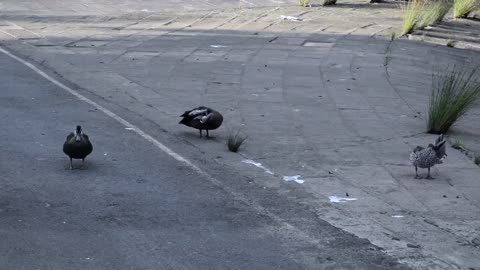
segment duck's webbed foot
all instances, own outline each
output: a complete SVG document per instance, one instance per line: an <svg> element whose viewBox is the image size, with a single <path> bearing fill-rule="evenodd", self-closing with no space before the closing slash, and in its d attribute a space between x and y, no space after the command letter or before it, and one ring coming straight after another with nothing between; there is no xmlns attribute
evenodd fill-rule
<svg viewBox="0 0 480 270"><path fill-rule="evenodd" d="M200 128L199 133L200 139L202 136L202 128L201 130Z"/></svg>
<svg viewBox="0 0 480 270"><path fill-rule="evenodd" d="M68 169L73 170L73 162L71 157L70 160L70 168Z"/></svg>

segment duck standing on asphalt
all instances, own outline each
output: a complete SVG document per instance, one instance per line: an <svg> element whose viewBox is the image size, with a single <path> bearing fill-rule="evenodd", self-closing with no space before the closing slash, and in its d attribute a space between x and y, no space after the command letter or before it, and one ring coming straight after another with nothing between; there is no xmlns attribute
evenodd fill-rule
<svg viewBox="0 0 480 270"><path fill-rule="evenodd" d="M221 126L223 120L223 116L217 111L210 108L203 106L201 106L185 112L179 117L184 117L179 123L199 130L200 134L200 137L202 137L202 130L206 130L206 137L209 138L209 130L214 130Z"/></svg>
<svg viewBox="0 0 480 270"><path fill-rule="evenodd" d="M415 178L419 179L423 178L418 175L418 167L423 168L428 168L428 174L426 179L433 179L430 174L430 168L437 164L442 164L447 155L446 152L445 145L446 141L443 139L443 135L440 135L435 142L435 144L429 144L427 148L425 148L418 146L414 148L410 155L410 160L415 168L416 175Z"/></svg>
<svg viewBox="0 0 480 270"><path fill-rule="evenodd" d="M82 132L82 127L79 125L77 125L75 131L71 133L67 136L66 140L63 146L63 151L70 159L70 169L73 169L72 159L82 159L82 166L83 168L85 158L93 151L93 146L89 139L89 138L86 134Z"/></svg>

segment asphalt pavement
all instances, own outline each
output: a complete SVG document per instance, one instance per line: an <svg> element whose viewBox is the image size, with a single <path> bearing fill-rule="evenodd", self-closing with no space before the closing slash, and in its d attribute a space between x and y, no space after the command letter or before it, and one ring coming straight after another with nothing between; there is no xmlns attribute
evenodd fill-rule
<svg viewBox="0 0 480 270"><path fill-rule="evenodd" d="M1 142L0 167L0 269L119 269L402 269L406 268L371 244L324 222L318 223L305 217L304 223L314 223L314 231L327 233L330 237L309 238L312 232L299 230L267 211L263 211L248 199L239 199L230 193L228 188L212 182L208 175L200 174L164 152L114 119L48 81L24 65L5 55L0 53L0 79L2 86L0 93L0 138ZM94 144L93 153L87 158L85 169L68 170L69 160L61 151L66 136L78 124L82 125ZM273 205L286 204L281 198ZM225 177L236 177L224 172Z"/></svg>

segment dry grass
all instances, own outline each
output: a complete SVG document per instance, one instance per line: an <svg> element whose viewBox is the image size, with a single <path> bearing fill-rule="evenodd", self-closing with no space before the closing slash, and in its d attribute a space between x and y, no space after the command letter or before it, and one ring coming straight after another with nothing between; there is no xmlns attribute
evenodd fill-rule
<svg viewBox="0 0 480 270"><path fill-rule="evenodd" d="M437 134L446 133L451 126L463 115L468 111L480 95L480 71L476 68L470 71L453 67L446 75L435 75L429 105L429 112L427 126L427 132Z"/></svg>

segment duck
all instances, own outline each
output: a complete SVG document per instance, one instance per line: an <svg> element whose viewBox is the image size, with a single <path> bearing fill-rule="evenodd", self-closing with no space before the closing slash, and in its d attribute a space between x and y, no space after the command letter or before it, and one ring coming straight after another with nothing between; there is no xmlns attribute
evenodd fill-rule
<svg viewBox="0 0 480 270"><path fill-rule="evenodd" d="M199 107L186 111L181 115L182 119L179 123L199 130L200 136L202 138L202 131L206 129L206 137L209 138L209 130L214 130L220 127L223 121L223 116L217 111L213 109L203 106L199 106Z"/></svg>
<svg viewBox="0 0 480 270"><path fill-rule="evenodd" d="M70 169L73 169L73 159L82 159L82 168L84 165L85 159L93 150L93 146L87 134L83 133L81 125L77 125L75 131L70 133L66 138L66 140L63 146L63 151L70 159Z"/></svg>
<svg viewBox="0 0 480 270"><path fill-rule="evenodd" d="M416 174L415 178L419 179L423 178L418 175L418 167L423 168L428 168L428 174L426 179L434 179L430 174L430 170L434 165L438 164L442 164L446 157L447 157L445 144L446 142L443 138L443 133L436 139L434 144L430 144L425 148L420 146L416 146L410 154L410 160L415 168L415 172Z"/></svg>

